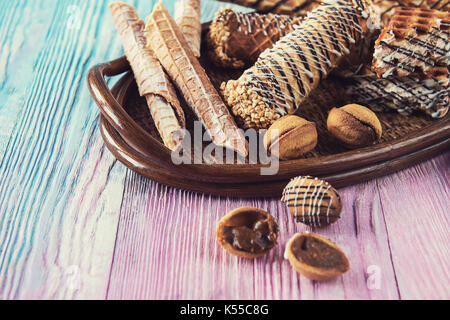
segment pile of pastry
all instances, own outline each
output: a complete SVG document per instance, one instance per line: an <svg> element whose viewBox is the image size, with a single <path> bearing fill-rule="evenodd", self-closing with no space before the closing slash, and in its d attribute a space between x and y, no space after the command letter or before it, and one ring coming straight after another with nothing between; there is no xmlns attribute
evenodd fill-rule
<svg viewBox="0 0 450 320"><path fill-rule="evenodd" d="M380 137L381 127L373 111L395 110L406 115L416 110L423 112L434 118L444 117L449 109L450 29L450 8L447 1L438 0L234 0L230 2L253 7L259 12L243 13L226 8L218 12L210 27L206 40L208 56L217 66L231 68L247 68L238 79L224 82L218 92L199 63L201 35L200 12L200 0L180 0L175 5L176 11L173 19L161 2L157 3L145 23L139 19L133 7L123 3L112 3L110 7L141 94L147 100L151 115L165 145L174 151L182 140L186 120L175 90L175 86L202 123L215 145L231 149L245 157L248 152L248 145L240 129L254 128L258 130L270 128L276 121L296 112L325 78L332 73L340 76L355 104L335 112L334 120L329 118L328 128L337 138L350 145L348 139L357 141L362 139L358 132L347 132L348 121L356 122L371 143ZM281 126L281 130L292 127L292 117Z"/></svg>
<svg viewBox="0 0 450 320"><path fill-rule="evenodd" d="M218 13L210 28L208 36L209 56L216 65L233 68L249 67L237 81L230 81L223 85L224 96L237 120L244 127L266 128L276 119L301 107L302 103L324 78L333 73L346 77L350 93L355 103L361 103L376 111L391 109L406 114L419 109L434 118L442 118L449 109L450 27L450 6L448 1L436 0L325 0L320 1L304 0L291 1L273 0L236 0L232 2L253 7L258 10L275 12L292 15L265 14L236 12L231 9L224 9ZM253 106L257 100L257 109Z"/></svg>

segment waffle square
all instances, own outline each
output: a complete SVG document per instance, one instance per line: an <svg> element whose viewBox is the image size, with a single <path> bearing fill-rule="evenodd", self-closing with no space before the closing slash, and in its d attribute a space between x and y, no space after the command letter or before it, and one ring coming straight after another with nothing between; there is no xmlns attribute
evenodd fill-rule
<svg viewBox="0 0 450 320"><path fill-rule="evenodd" d="M400 7L396 9L389 23L382 31L375 44L374 58L372 64L372 70L375 71L380 78L386 78L390 76L396 76L400 77L409 76L419 79L428 79L436 81L443 86L448 87L449 83L450 55L450 12L420 8Z"/></svg>
<svg viewBox="0 0 450 320"><path fill-rule="evenodd" d="M382 26L387 25L395 11L395 9L402 6L407 7L413 7L438 10L445 11L450 11L450 0L374 0L374 5L378 7L380 11L381 16L381 20Z"/></svg>

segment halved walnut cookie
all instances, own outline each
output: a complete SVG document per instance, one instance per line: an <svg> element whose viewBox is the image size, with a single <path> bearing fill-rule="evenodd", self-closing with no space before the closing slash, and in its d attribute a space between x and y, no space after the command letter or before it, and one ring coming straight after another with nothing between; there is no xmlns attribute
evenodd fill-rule
<svg viewBox="0 0 450 320"><path fill-rule="evenodd" d="M216 236L221 246L230 253L237 256L247 258L256 258L269 252L277 243L279 227L271 215L264 210L252 207L241 207L231 211L220 220L216 232Z"/></svg>
<svg viewBox="0 0 450 320"><path fill-rule="evenodd" d="M323 281L331 279L343 274L349 270L349 262L344 252L335 244L326 238L313 233L306 232L294 235L287 244L285 253L285 257L296 271L308 278L312 280L318 280Z"/></svg>

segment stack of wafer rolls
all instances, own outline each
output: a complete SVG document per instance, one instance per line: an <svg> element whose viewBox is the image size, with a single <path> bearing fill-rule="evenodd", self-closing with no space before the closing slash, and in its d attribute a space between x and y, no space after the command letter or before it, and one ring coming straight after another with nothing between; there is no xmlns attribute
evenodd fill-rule
<svg viewBox="0 0 450 320"><path fill-rule="evenodd" d="M259 12L264 13L271 13L292 15L299 16L304 16L308 12L315 8L320 4L322 0L220 0L220 1L233 3L247 7L252 8Z"/></svg>
<svg viewBox="0 0 450 320"><path fill-rule="evenodd" d="M162 3L158 2L155 6L151 15L147 19L146 34L148 46L151 46L156 56L185 98L188 104L195 112L207 130L214 144L228 148L245 157L248 153L248 145L242 133L238 128L224 103L190 48L181 31Z"/></svg>
<svg viewBox="0 0 450 320"><path fill-rule="evenodd" d="M144 33L144 22L140 20L133 7L121 2L116 2L109 5L113 18L120 35L126 56L132 68L138 87L141 96L145 97L152 117L159 133L164 143L169 149L174 150L182 140L185 126L185 117L173 86L151 49L147 48Z"/></svg>
<svg viewBox="0 0 450 320"><path fill-rule="evenodd" d="M442 118L447 114L450 106L450 89L426 81L422 81L409 77L404 77L392 76L380 79L370 68L366 67L360 71L360 74L351 76L345 79L347 83L347 92L354 102L365 105L376 111L381 111L394 110L404 115L408 115L417 110L425 113L434 118Z"/></svg>
<svg viewBox="0 0 450 320"><path fill-rule="evenodd" d="M372 26L376 25L377 14L373 11L369 0L325 0L321 5L310 13L295 30L279 40L274 47L263 52L253 67L247 69L239 79L230 81L222 84L223 95L240 125L245 128L266 128L281 116L295 112L298 107L308 96L313 89L336 67L343 57L350 55L351 51L360 43Z"/></svg>
<svg viewBox="0 0 450 320"><path fill-rule="evenodd" d="M256 61L259 56L265 49L270 48L282 37L293 31L295 25L301 23L302 17L292 17L286 15L250 13L237 12L230 8L224 8L216 14L214 19L210 26L207 36L208 54L209 58L218 66L223 67L240 68L251 65Z"/></svg>
<svg viewBox="0 0 450 320"><path fill-rule="evenodd" d="M400 7L396 9L389 23L382 31L375 44L375 51L372 66L372 70L376 72L379 77L384 78L392 76L396 76L400 77L409 76L417 78L421 80L433 80L445 87L449 87L450 63L450 12L420 8Z"/></svg>
<svg viewBox="0 0 450 320"><path fill-rule="evenodd" d="M196 57L200 57L201 37L201 0L178 0L175 5L175 11L174 18L176 22L180 28L185 38L189 44L193 52Z"/></svg>

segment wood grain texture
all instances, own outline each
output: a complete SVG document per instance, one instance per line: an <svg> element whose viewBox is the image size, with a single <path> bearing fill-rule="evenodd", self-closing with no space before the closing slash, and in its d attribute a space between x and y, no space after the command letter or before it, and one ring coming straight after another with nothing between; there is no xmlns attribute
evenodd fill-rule
<svg viewBox="0 0 450 320"><path fill-rule="evenodd" d="M444 297L448 299L450 295L450 275L449 271L450 259L449 215L450 209L450 187L449 183L450 167L450 152L423 164L378 180L377 185L382 203L382 208L387 228L394 267L396 271L400 295L404 299L439 299Z"/></svg>
<svg viewBox="0 0 450 320"><path fill-rule="evenodd" d="M40 51L35 49L35 45L40 45L44 41L45 33L43 32L36 33L35 29L26 27L30 24L39 29L44 30L49 28L51 21L42 18L54 14L55 7L48 0L40 4L37 0L25 5L26 1L0 1L0 21L2 21L0 29L0 133L0 162L3 156L15 125L32 86L33 75L35 71L34 65L36 64L39 57ZM21 19L16 18L21 15Z"/></svg>
<svg viewBox="0 0 450 320"><path fill-rule="evenodd" d="M293 233L313 229L294 223L285 206L276 199L242 199L206 196L165 187L125 169L105 148L98 129L98 113L84 80L88 69L94 64L121 56L123 52L107 8L107 1L0 1L0 136L0 299L49 298L53 299L138 298L173 299L178 298L229 299L347 299L450 298L448 211L449 206L450 152L390 176L339 190L344 200L343 216L337 223L327 228L315 231L337 242L348 255L352 269L342 277L326 283L317 283L298 275L282 257L285 243ZM244 205L252 205L266 209L277 218L282 231L279 244L268 256L250 262L226 254L214 239L215 223L229 210ZM223 4L204 0L202 22L208 21ZM149 13L154 1L130 1L143 17ZM69 21L77 25L73 15L79 8L80 29L67 28ZM173 11L172 2L168 0L164 3ZM13 16L23 17L20 23Z"/></svg>
<svg viewBox="0 0 450 320"><path fill-rule="evenodd" d="M30 81L31 85L0 167L0 245L2 252L0 259L0 298L50 298L103 297L106 289L113 250L125 173L124 167L116 165L115 159L106 152L98 132L98 115L90 100L89 94L84 82L88 66L100 59L120 54L120 46L108 36L113 23L101 23L106 15L106 2L89 2L83 1L50 3L43 1L42 6L53 6L53 12L44 19L51 21L42 32L44 36L33 49L38 55ZM34 33L40 27L38 19L26 27L29 33ZM30 2L23 2L21 10L28 11ZM65 25L69 20L76 25ZM67 20L68 13L74 15ZM96 39L104 39L99 43Z"/></svg>
<svg viewBox="0 0 450 320"><path fill-rule="evenodd" d="M242 200L199 195L188 192L177 192L134 174L127 177L125 198L123 203L108 298L157 299L370 299L384 298L395 299L399 297L388 245L386 229L375 184L368 183L340 190L344 201L343 217L336 224L321 230L295 223L284 204L276 199L263 199ZM269 211L278 221L280 228L279 244L269 255L252 261L234 257L225 252L215 240L215 227L220 218L231 209L246 205L255 206ZM307 279L295 273L283 256L285 243L293 233L314 230L338 243L348 255L351 262L351 271L343 277L321 284ZM380 290L368 290L367 285L367 269L374 265L379 267L382 274Z"/></svg>

